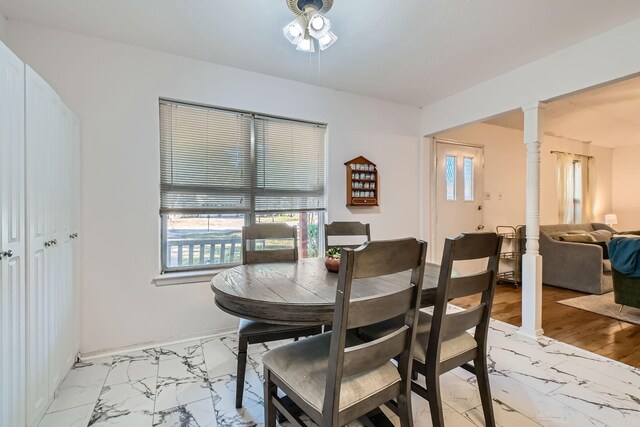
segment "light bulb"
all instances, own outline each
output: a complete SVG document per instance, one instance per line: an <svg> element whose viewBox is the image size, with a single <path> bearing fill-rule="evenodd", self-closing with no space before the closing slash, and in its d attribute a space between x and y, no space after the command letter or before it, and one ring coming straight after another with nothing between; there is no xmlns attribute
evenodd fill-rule
<svg viewBox="0 0 640 427"><path fill-rule="evenodd" d="M294 38L296 38L300 36L301 35L301 31L297 26L293 25L289 27L289 35Z"/></svg>
<svg viewBox="0 0 640 427"><path fill-rule="evenodd" d="M325 22L322 16L318 14L312 18L311 22L311 26L316 30L321 30L325 24Z"/></svg>

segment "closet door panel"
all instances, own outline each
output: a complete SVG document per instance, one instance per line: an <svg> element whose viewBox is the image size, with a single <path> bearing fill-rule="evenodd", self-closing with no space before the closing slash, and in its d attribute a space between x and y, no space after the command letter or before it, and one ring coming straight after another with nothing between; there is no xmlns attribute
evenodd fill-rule
<svg viewBox="0 0 640 427"><path fill-rule="evenodd" d="M45 219L45 233L50 244L46 250L45 267L49 301L48 319L49 329L48 337L49 341L49 380L48 387L50 396L54 394L64 375L62 350L64 343L62 331L63 303L63 282L61 260L60 210L62 203L60 199L60 188L61 184L60 173L62 168L60 164L63 126L61 113L62 103L50 87L49 90L51 94L48 99L49 131L49 137L45 142L45 150L48 154L45 167L46 173L46 201L47 209Z"/></svg>
<svg viewBox="0 0 640 427"><path fill-rule="evenodd" d="M46 219L49 207L47 194L48 190L48 144L51 139L52 118L51 109L53 93L45 81L27 66L26 75L26 132L27 204L27 253L28 259L27 284L27 425L32 426L38 421L46 409L51 397L49 381L50 342L49 338L50 326L50 291L48 284L50 279L47 269L49 264L48 253L50 248L50 240L47 235L47 223Z"/></svg>
<svg viewBox="0 0 640 427"><path fill-rule="evenodd" d="M24 163L25 159L24 122L24 64L0 42L0 426L23 426L25 422L25 360L26 356L25 325L26 296L25 291L25 200Z"/></svg>
<svg viewBox="0 0 640 427"><path fill-rule="evenodd" d="M81 249L82 241L80 238L80 199L81 195L80 176L80 140L81 136L80 123L79 119L73 114L72 121L72 142L71 159L72 165L70 169L72 170L71 187L72 225L71 230L73 235L72 258L73 303L74 311L74 353L76 354L80 351L81 323L80 274L81 256L82 252Z"/></svg>
<svg viewBox="0 0 640 427"><path fill-rule="evenodd" d="M72 268L72 212L72 162L73 126L73 113L62 103L61 116L61 136L59 150L60 159L58 163L61 167L58 175L60 180L59 187L60 212L59 253L60 280L61 290L61 303L60 307L61 333L62 371L67 372L73 364L75 358L74 345L74 313L73 298L74 292Z"/></svg>

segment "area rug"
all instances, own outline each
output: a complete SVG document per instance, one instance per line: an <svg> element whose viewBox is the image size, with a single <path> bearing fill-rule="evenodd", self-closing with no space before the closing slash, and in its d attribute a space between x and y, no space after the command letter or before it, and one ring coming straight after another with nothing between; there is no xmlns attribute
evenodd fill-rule
<svg viewBox="0 0 640 427"><path fill-rule="evenodd" d="M620 305L614 302L614 293L610 292L602 295L588 295L560 301L558 303L577 308L598 314L634 324L640 325L640 309L627 306L625 306L620 313Z"/></svg>

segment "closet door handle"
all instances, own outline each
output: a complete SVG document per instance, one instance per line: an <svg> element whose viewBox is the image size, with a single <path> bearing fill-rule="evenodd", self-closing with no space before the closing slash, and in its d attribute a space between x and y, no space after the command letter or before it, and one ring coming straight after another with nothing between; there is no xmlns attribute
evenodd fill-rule
<svg viewBox="0 0 640 427"><path fill-rule="evenodd" d="M54 238L51 242L52 245L57 245L57 240L55 239Z"/></svg>
<svg viewBox="0 0 640 427"><path fill-rule="evenodd" d="M45 241L44 244L45 248L47 248L51 246L51 241Z"/></svg>
<svg viewBox="0 0 640 427"><path fill-rule="evenodd" d="M13 254L12 250L7 250L9 251L0 252L0 260L4 258L10 258L14 255Z"/></svg>

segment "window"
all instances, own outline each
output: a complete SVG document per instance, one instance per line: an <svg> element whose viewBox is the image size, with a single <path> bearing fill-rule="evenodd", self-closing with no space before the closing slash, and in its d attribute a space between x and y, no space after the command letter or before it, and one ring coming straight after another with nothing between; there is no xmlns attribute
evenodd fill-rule
<svg viewBox="0 0 640 427"><path fill-rule="evenodd" d="M454 201L458 198L456 196L457 190L456 186L457 166L457 157L452 155L446 155L445 162L445 170L446 192L446 199L449 201Z"/></svg>
<svg viewBox="0 0 640 427"><path fill-rule="evenodd" d="M474 201L474 174L473 157L464 157L463 163L464 175L464 201Z"/></svg>
<svg viewBox="0 0 640 427"><path fill-rule="evenodd" d="M557 156L557 162L558 166L557 173L558 215L559 222L565 224L575 224L592 222L596 187L596 167L594 157L561 152L555 152Z"/></svg>
<svg viewBox="0 0 640 427"><path fill-rule="evenodd" d="M582 184L582 162L578 160L572 162L572 194L571 199L573 200L572 219L571 223L577 224L581 223L582 217L582 201L583 197Z"/></svg>
<svg viewBox="0 0 640 427"><path fill-rule="evenodd" d="M243 225L260 222L284 222L298 226L300 256L317 256L321 251L318 235L325 209L325 125L270 117L252 113L231 111L164 100L160 100L161 202L160 211L162 222L162 272L210 268L214 265L227 265L241 262L241 230Z"/></svg>

